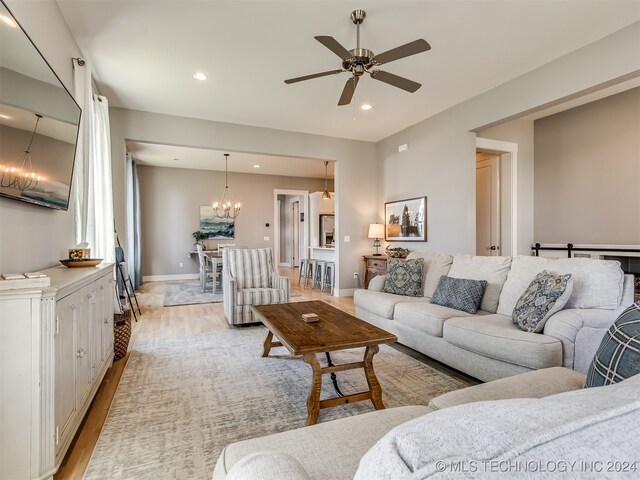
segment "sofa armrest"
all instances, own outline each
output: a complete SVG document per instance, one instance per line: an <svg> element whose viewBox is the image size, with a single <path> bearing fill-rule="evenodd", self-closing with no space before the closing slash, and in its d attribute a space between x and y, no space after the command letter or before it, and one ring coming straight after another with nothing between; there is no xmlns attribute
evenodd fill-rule
<svg viewBox="0 0 640 480"><path fill-rule="evenodd" d="M266 452L256 452L245 457L233 466L226 475L225 480L253 480L257 479L268 480L311 480L311 478L304 468L299 462L289 455L285 453L264 451Z"/></svg>
<svg viewBox="0 0 640 480"><path fill-rule="evenodd" d="M590 363L605 333L625 308L620 307L614 310L600 309L570 309L562 310L550 317L545 324L543 334L559 339L563 345L563 366L586 374Z"/></svg>
<svg viewBox="0 0 640 480"><path fill-rule="evenodd" d="M271 283L273 288L285 290L286 296L285 303L289 302L290 294L290 280L288 277L277 275L279 274L272 274L272 279Z"/></svg>
<svg viewBox="0 0 640 480"><path fill-rule="evenodd" d="M225 271L223 269L223 304L225 317L230 324L235 323L235 316L237 293L237 281Z"/></svg>
<svg viewBox="0 0 640 480"><path fill-rule="evenodd" d="M386 275L378 275L370 280L369 283L367 290L374 291L382 292L383 290Z"/></svg>
<svg viewBox="0 0 640 480"><path fill-rule="evenodd" d="M521 398L540 398L582 388L585 382L585 375L563 367L552 367L547 369L536 370L447 393L434 398L430 401L429 406L434 409L440 409L473 402Z"/></svg>

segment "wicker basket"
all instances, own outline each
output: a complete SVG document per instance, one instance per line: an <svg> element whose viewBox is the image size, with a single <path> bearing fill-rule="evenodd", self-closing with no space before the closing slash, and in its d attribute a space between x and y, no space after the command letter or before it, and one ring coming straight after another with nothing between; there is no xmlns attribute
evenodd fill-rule
<svg viewBox="0 0 640 480"><path fill-rule="evenodd" d="M126 355L131 335L131 310L126 309L122 314L114 314L114 362L122 358Z"/></svg>

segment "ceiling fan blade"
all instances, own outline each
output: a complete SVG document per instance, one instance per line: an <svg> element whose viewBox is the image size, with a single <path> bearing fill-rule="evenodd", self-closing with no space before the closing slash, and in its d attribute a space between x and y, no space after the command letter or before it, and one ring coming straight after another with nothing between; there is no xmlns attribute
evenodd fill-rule
<svg viewBox="0 0 640 480"><path fill-rule="evenodd" d="M294 78L283 81L287 84L297 83L298 82L307 80L321 77L331 75L338 74L343 72L343 70L332 70L308 75Z"/></svg>
<svg viewBox="0 0 640 480"><path fill-rule="evenodd" d="M353 60L355 57L344 47L336 40L330 36L315 36L314 38L342 59L345 60Z"/></svg>
<svg viewBox="0 0 640 480"><path fill-rule="evenodd" d="M350 104L360 77L354 76L349 78L346 83L338 103L338 106L341 106Z"/></svg>
<svg viewBox="0 0 640 480"><path fill-rule="evenodd" d="M430 45L423 39L419 39L414 41L387 51L375 56L375 63L379 65L384 64L403 58L426 51L431 49Z"/></svg>
<svg viewBox="0 0 640 480"><path fill-rule="evenodd" d="M370 73L371 77L375 79L404 90L413 93L421 87L421 84L393 74L379 70L375 70Z"/></svg>

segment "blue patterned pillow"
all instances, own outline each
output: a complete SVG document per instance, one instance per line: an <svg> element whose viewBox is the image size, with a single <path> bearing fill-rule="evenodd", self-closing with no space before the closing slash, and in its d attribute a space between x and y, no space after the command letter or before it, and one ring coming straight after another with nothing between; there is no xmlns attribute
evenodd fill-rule
<svg viewBox="0 0 640 480"><path fill-rule="evenodd" d="M586 378L585 388L602 386L620 382L625 379L640 373L640 299L624 311L609 329L605 335L594 357Z"/></svg>
<svg viewBox="0 0 640 480"><path fill-rule="evenodd" d="M449 276L441 276L430 303L440 305L473 314L476 313L480 305L488 282L485 280L473 280L448 277Z"/></svg>
<svg viewBox="0 0 640 480"><path fill-rule="evenodd" d="M387 272L383 289L384 292L401 295L416 297L423 296L422 279L422 275L424 262L424 258L412 259L399 259L389 258L387 261Z"/></svg>
<svg viewBox="0 0 640 480"><path fill-rule="evenodd" d="M533 280L519 299L512 314L513 323L519 326L522 330L535 333L542 332L547 319L560 310L565 306L572 292L573 285L571 274L559 275L543 270Z"/></svg>

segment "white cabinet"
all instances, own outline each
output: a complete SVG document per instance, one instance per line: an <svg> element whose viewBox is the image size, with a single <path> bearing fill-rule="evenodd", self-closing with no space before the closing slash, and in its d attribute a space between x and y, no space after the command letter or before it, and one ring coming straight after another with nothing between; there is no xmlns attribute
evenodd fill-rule
<svg viewBox="0 0 640 480"><path fill-rule="evenodd" d="M54 268L43 271L51 278L51 286L46 288L33 288L0 292L0 478L22 479L51 478L59 466L113 358L113 265L106 264L95 268L81 269Z"/></svg>

